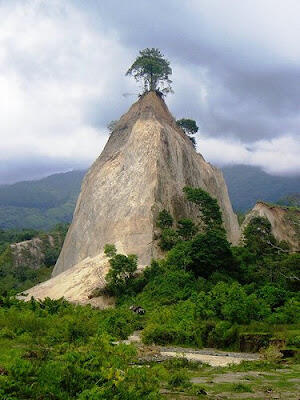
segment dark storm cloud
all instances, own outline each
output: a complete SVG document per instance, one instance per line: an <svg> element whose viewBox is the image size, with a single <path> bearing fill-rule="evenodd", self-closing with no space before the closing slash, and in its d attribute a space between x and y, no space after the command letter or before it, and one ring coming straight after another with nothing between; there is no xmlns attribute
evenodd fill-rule
<svg viewBox="0 0 300 400"><path fill-rule="evenodd" d="M210 26L210 21L205 14L205 7L210 7L209 2L198 2L199 7L194 6L196 2L184 1L129 1L121 2L114 0L109 2L97 1L93 9L95 16L109 27L116 30L122 43L130 48L138 49L150 46L161 48L173 62L189 70L194 79L186 88L185 98L186 108L193 111L206 133L221 136L228 135L238 137L248 142L263 138L270 138L281 135L285 132L297 134L299 129L300 70L298 62L296 66L284 58L273 53L272 48L263 47L264 38L261 39L262 44L251 41L251 35L245 40L239 39L239 25L234 34L230 33L226 35L218 25ZM207 71L208 84L211 89L208 100L208 106L195 101L195 91L199 89L198 73L194 71L196 66ZM231 6L234 14L234 2L225 2L219 6L219 15L215 15L216 22L222 19L222 7ZM174 76L174 90L181 76ZM275 41L280 32L273 32ZM253 33L260 27L252 26ZM259 7L259 3L254 2L253 6ZM174 102L175 111L177 111L176 102ZM246 18L244 24L248 23Z"/></svg>

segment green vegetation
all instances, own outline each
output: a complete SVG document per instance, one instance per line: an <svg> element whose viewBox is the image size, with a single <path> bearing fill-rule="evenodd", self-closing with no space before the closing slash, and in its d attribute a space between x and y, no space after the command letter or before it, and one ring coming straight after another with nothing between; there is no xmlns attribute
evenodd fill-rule
<svg viewBox="0 0 300 400"><path fill-rule="evenodd" d="M0 342L2 351L0 357L0 398L13 400L28 399L106 399L113 398L122 400L157 399L161 398L158 393L158 381L159 371L129 366L129 362L135 358L136 350L131 346L121 345L117 347L112 346L113 337L108 332L113 332L114 338L122 338L137 326L138 317L124 309L100 312L87 307L75 307L62 300L54 301L47 299L43 302L39 303L32 300L26 304L21 302L2 299L0 310Z"/></svg>
<svg viewBox="0 0 300 400"><path fill-rule="evenodd" d="M181 119L176 121L177 125L184 131L191 141L194 147L196 147L196 141L194 137L193 137L189 135L193 135L197 133L199 128L198 127L195 120L183 118Z"/></svg>
<svg viewBox="0 0 300 400"><path fill-rule="evenodd" d="M68 223L71 221L78 194L79 194L82 179L86 171L73 171L68 173L55 174L41 180L21 182L10 185L4 185L0 186L0 229L23 229L46 230L53 229L56 224L61 223Z"/></svg>
<svg viewBox="0 0 300 400"><path fill-rule="evenodd" d="M164 361L158 364L149 360L145 366L139 358L138 350L134 345L114 344L116 340L126 338L130 332L143 326L143 317L131 312L126 306L120 306L115 309L100 311L87 306L78 306L72 305L63 300L46 300L42 302L32 300L27 303L3 297L0 302L0 398L13 400L28 399L35 400L46 399L69 400L73 399L96 400L100 399L157 400L173 397L179 392L191 399L203 398L217 399L220 394L226 394L227 398L239 398L238 393L256 393L260 395L268 390L275 394L282 394L282 398L297 399L297 379L299 375L299 365L289 362L269 361L245 362L227 367L212 368L207 365L189 362L183 358Z"/></svg>
<svg viewBox="0 0 300 400"><path fill-rule="evenodd" d="M31 229L24 229L22 230L0 230L0 253L2 253L5 248L6 248L8 244L29 240L39 235L39 231Z"/></svg>
<svg viewBox="0 0 300 400"><path fill-rule="evenodd" d="M245 247L231 247L226 238L222 222L222 216L216 201L200 188L184 188L187 200L197 205L201 217L197 225L187 219L176 222L167 210L162 210L158 216L157 224L161 231L158 243L167 253L163 260L155 261L140 275L134 276L134 270L124 286L124 279L117 298L118 305L127 305L138 304L147 311L143 323L143 339L145 343L169 344L239 349L241 335L252 332L256 334L270 332L266 345L278 330L282 332L286 343L292 329L298 334L291 334L296 342L295 336L299 335L300 307L298 291L300 254L288 254L286 243L278 243L272 234L269 222L263 218L254 218L245 230ZM127 263L126 256L122 256L124 267ZM113 252L111 262L118 255ZM283 333L283 325L288 326Z"/></svg>
<svg viewBox="0 0 300 400"><path fill-rule="evenodd" d="M172 81L168 78L172 74L172 70L170 66L170 62L166 60L160 50L155 48L147 48L140 51L138 56L132 65L125 74L135 77L133 78L138 82L143 82L144 92L151 91L160 91L163 95L173 91L172 90L171 85Z"/></svg>
<svg viewBox="0 0 300 400"><path fill-rule="evenodd" d="M55 399L59 400L92 399L148 400L168 398L175 393L183 393L193 399L204 397L214 399L221 393L237 398L248 393L264 393L271 388L275 392L288 393L287 398L296 398L297 386L293 380L299 370L296 364L283 362L278 346L297 352L300 334L299 270L300 255L287 253L286 244L277 242L271 233L269 223L263 218L253 219L245 233L245 247L233 247L227 242L221 213L216 201L200 188L185 188L186 200L198 207L200 217L197 223L187 219L177 221L167 210L162 210L156 219L161 234L157 239L160 246L167 250L164 259L154 261L141 273L137 273L137 260L135 256L118 254L114 245L105 245L105 251L112 267L107 276L107 291L116 295L116 308L102 311L70 304L63 300L28 301L24 303L7 296L0 298L0 345L5 350L0 353L0 398L13 399ZM148 349L153 343L159 345L202 346L238 350L246 343L251 349L265 347L263 353L264 361L250 362L225 368L214 368L189 362L185 359L168 361L156 364L150 360L146 365L134 345L115 344L116 340L126 339L135 330L142 330L142 340ZM283 377L290 380L288 386L275 370L284 366L289 371ZM145 314L139 315L129 309L133 304L145 308ZM1 255L8 263L10 255L5 250ZM264 371L265 378L255 371ZM238 379L233 378L239 372Z"/></svg>
<svg viewBox="0 0 300 400"><path fill-rule="evenodd" d="M134 275L137 269L137 259L136 255L127 255L117 254L115 246L107 244L104 251L106 255L110 257L110 269L106 277L107 284L106 288L107 292L111 295L117 296L126 293L126 288L130 285L134 278Z"/></svg>
<svg viewBox="0 0 300 400"><path fill-rule="evenodd" d="M67 231L68 225L62 224L58 224L53 230L48 233L31 230L26 230L18 231L14 230L0 231L0 296L17 293L27 289L37 284L50 278L53 267L58 257ZM38 237L40 240L40 249L44 256L41 265L36 265L32 261L36 256L31 254L28 250L24 249L19 256L23 260L20 265L15 265L13 254L10 245L14 243ZM52 245L49 241L49 235L51 237Z"/></svg>

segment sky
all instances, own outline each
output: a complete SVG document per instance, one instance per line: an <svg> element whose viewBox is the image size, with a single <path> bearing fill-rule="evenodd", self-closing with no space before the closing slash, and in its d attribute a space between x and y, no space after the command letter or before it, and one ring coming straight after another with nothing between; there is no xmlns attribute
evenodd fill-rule
<svg viewBox="0 0 300 400"><path fill-rule="evenodd" d="M210 162L219 166L237 164L258 166L268 173L278 175L300 175L300 0L294 0L81 0L0 0L0 184L38 178L52 173L88 167L101 152L108 138L107 124L112 120L117 120L137 98L141 88L125 74L140 50L149 47L158 47L171 63L174 94L166 98L167 105L176 118L191 118L197 121L199 132L196 137L198 151Z"/></svg>

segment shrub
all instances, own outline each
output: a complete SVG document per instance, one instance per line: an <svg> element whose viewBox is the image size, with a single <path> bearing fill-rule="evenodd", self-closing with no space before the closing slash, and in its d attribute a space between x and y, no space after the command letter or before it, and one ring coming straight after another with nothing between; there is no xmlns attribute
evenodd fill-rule
<svg viewBox="0 0 300 400"><path fill-rule="evenodd" d="M5 327L0 330L0 338L10 339L14 339L16 336L14 332L9 329Z"/></svg>
<svg viewBox="0 0 300 400"><path fill-rule="evenodd" d="M163 229L160 236L159 245L162 250L166 251L171 249L177 244L179 240L179 236L177 232L174 229L170 228L166 228L164 229Z"/></svg>
<svg viewBox="0 0 300 400"><path fill-rule="evenodd" d="M277 346L273 345L271 345L265 349L260 350L261 358L264 360L275 363L280 361L282 359L283 355L280 351Z"/></svg>
<svg viewBox="0 0 300 400"><path fill-rule="evenodd" d="M258 297L264 299L266 303L270 306L272 311L276 308L284 305L284 303L288 295L288 294L285 289L268 284L264 286L258 291Z"/></svg>
<svg viewBox="0 0 300 400"><path fill-rule="evenodd" d="M299 322L300 318L300 303L297 299L293 298L287 301L282 307L278 307L275 312L270 315L267 320L269 323L274 324L284 324L295 323Z"/></svg>
<svg viewBox="0 0 300 400"><path fill-rule="evenodd" d="M237 344L239 336L239 331L237 325L233 325L226 321L220 321L216 323L211 323L205 324L204 329L202 336L204 344L210 347L224 348L228 348L230 346Z"/></svg>
<svg viewBox="0 0 300 400"><path fill-rule="evenodd" d="M107 257L114 257L117 253L117 252L116 248L114 244L106 244L104 247L104 252Z"/></svg>
<svg viewBox="0 0 300 400"><path fill-rule="evenodd" d="M157 221L157 226L162 229L171 228L173 224L173 218L170 213L166 210L165 209L161 211L160 210Z"/></svg>
<svg viewBox="0 0 300 400"><path fill-rule="evenodd" d="M111 267L109 271L106 276L106 281L107 283L106 288L110 294L115 295L119 295L124 294L130 285L131 282L133 281L134 275L137 269L137 256L132 254L127 256L122 254L115 254L110 258L109 262ZM114 253L114 249L106 247L107 253L112 254Z"/></svg>
<svg viewBox="0 0 300 400"><path fill-rule="evenodd" d="M295 335L297 336L290 337L288 340L287 345L292 346L296 346L294 347L300 348L300 335Z"/></svg>
<svg viewBox="0 0 300 400"><path fill-rule="evenodd" d="M199 207L201 214L201 218L206 228L222 230L223 232L223 227L222 214L220 208L216 199L211 197L209 193L200 188L185 187L183 190L185 194L187 199L195 204Z"/></svg>
<svg viewBox="0 0 300 400"><path fill-rule="evenodd" d="M229 284L224 282L220 282L212 289L211 294L213 306L216 311L218 316L231 322L242 323L249 323L253 319L261 319L270 314L269 308L264 301L260 300L253 294L247 295L243 287L236 282Z"/></svg>
<svg viewBox="0 0 300 400"><path fill-rule="evenodd" d="M258 216L252 218L249 223L246 227L243 233L244 237L245 246L253 253L257 256L261 256L270 254L274 253L274 248L268 243L276 244L276 240L271 232L271 224L267 218Z"/></svg>
<svg viewBox="0 0 300 400"><path fill-rule="evenodd" d="M46 267L54 266L55 265L58 258L60 252L60 248L54 248L50 247L48 248L47 248L44 254L44 263Z"/></svg>
<svg viewBox="0 0 300 400"><path fill-rule="evenodd" d="M196 331L189 326L184 327L176 324L150 323L143 331L142 337L144 344L153 344L153 343L161 345L172 344L194 344L201 345L197 336Z"/></svg>
<svg viewBox="0 0 300 400"><path fill-rule="evenodd" d="M138 297L138 301L153 309L154 304L164 305L177 303L178 301L188 299L195 289L195 281L192 273L181 270L171 269L167 269L156 274L144 288L143 293Z"/></svg>
<svg viewBox="0 0 300 400"><path fill-rule="evenodd" d="M129 310L126 306L118 308L109 310L102 311L101 316L98 327L98 332L101 333L106 332L115 338L120 339L126 339L133 331L142 327L141 322L143 320L143 316L138 315Z"/></svg>
<svg viewBox="0 0 300 400"><path fill-rule="evenodd" d="M196 277L201 276L206 278L216 271L233 272L237 269L236 262L230 249L230 245L222 231L218 230L210 230L204 234L197 234L192 240L187 254L190 259L190 264L187 265L187 268L192 271Z"/></svg>
<svg viewBox="0 0 300 400"><path fill-rule="evenodd" d="M167 326L158 324L149 324L144 330L142 336L143 342L146 344L151 344L155 343L160 345L164 345L172 343L177 343L179 334L178 330L174 327Z"/></svg>
<svg viewBox="0 0 300 400"><path fill-rule="evenodd" d="M174 357L176 358L171 358L167 360L164 364L168 370L175 370L185 368L194 369L195 365L194 364L197 366L200 364L196 363L193 363L186 358L184 357Z"/></svg>
<svg viewBox="0 0 300 400"><path fill-rule="evenodd" d="M198 229L194 223L191 219L190 219L185 218L178 221L178 229L177 231L179 235L184 240L189 240L196 234Z"/></svg>
<svg viewBox="0 0 300 400"><path fill-rule="evenodd" d="M182 387L186 387L191 386L188 375L186 370L182 369L179 371L177 371L171 374L168 381L168 385L173 388Z"/></svg>

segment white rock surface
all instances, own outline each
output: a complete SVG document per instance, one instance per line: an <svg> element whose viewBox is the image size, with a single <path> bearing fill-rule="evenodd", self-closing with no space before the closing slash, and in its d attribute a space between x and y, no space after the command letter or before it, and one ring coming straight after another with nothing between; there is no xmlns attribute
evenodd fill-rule
<svg viewBox="0 0 300 400"><path fill-rule="evenodd" d="M300 210L295 209L283 206L273 205L268 204L263 202L257 202L253 209L247 214L241 228L242 233L253 217L254 218L258 216L267 218L271 224L272 228L272 232L275 238L279 241L285 241L289 244L292 251L300 251Z"/></svg>
<svg viewBox="0 0 300 400"><path fill-rule="evenodd" d="M100 156L94 163L84 178L71 225L67 235L60 255L54 270L52 279L29 290L28 294L38 298L58 298L63 296L68 300L86 304L89 295L94 288L102 285L108 269L107 261L101 256L105 244L112 243L116 245L118 252L125 254L137 254L140 267L148 265L153 257L159 257L161 253L155 239L157 231L156 223L158 214L164 207L177 219L187 217L197 221L199 214L197 207L187 202L182 190L185 186L201 187L217 199L223 214L224 224L229 240L234 244L238 242L240 234L237 218L233 212L225 182L221 171L206 162L202 156L195 151L189 138L177 125L163 100L154 92L149 92L141 97L120 120ZM106 301L99 298L91 301L101 307L105 305Z"/></svg>
<svg viewBox="0 0 300 400"><path fill-rule="evenodd" d="M109 265L107 257L105 257L103 253L93 258L87 258L75 266L65 271L59 275L32 288L24 292L25 296L20 295L19 298L29 301L32 296L36 299L43 300L47 297L54 299L59 299L63 297L70 302L82 304L90 304L95 307L102 308L106 308L114 305L114 298L103 296L88 298L95 289L103 288L105 284L105 276L109 269Z"/></svg>
<svg viewBox="0 0 300 400"><path fill-rule="evenodd" d="M172 358L184 358L189 361L193 361L197 362L206 363L213 367L225 367L234 364L239 364L243 361L247 361L247 358L228 356L217 355L219 356L209 355L198 353L183 352L181 353L173 351L161 351L161 355Z"/></svg>
<svg viewBox="0 0 300 400"><path fill-rule="evenodd" d="M148 264L152 258L160 255L154 237L158 212L164 208L168 209L175 218L191 216L195 219L198 215L197 209L185 201L182 189L187 186L201 187L217 198L223 213L224 223L230 241L237 243L239 236L239 227L229 199L226 185L221 172L203 159L201 155L196 153L190 141L177 125L164 102L155 92L150 92L140 98L120 120L100 156L91 167L84 179L70 228L53 274L55 276L77 264L87 257L94 257L102 252L105 243L114 243L119 252L137 254L141 264Z"/></svg>

